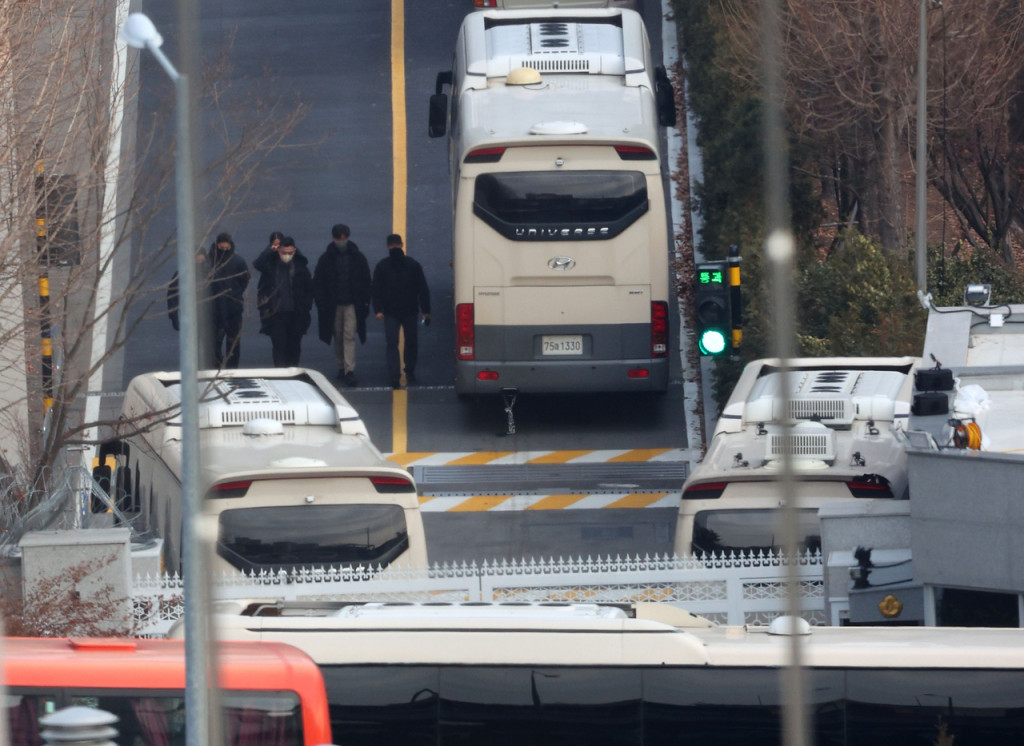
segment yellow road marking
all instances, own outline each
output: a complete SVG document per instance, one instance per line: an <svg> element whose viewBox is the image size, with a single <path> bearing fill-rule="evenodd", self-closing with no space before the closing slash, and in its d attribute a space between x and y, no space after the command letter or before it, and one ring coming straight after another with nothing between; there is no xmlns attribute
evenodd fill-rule
<svg viewBox="0 0 1024 746"><path fill-rule="evenodd" d="M502 496L481 496L470 498L449 510L448 512L456 512L483 511L488 510L510 499L510 495Z"/></svg>
<svg viewBox="0 0 1024 746"><path fill-rule="evenodd" d="M526 508L528 510L538 510L563 509L589 496L582 494L566 494L564 495L550 495L531 505Z"/></svg>
<svg viewBox="0 0 1024 746"><path fill-rule="evenodd" d="M643 508L664 498L669 493L661 493L657 494L633 494L627 495L620 499L605 506L605 509L622 508Z"/></svg>
<svg viewBox="0 0 1024 746"><path fill-rule="evenodd" d="M592 453L588 450L560 450L530 460L528 463L539 464L565 463L574 458Z"/></svg>
<svg viewBox="0 0 1024 746"><path fill-rule="evenodd" d="M393 232L406 236L406 196L407 192L405 75L404 52L404 0L391 0L391 57L392 79L392 130L393 152Z"/></svg>
<svg viewBox="0 0 1024 746"><path fill-rule="evenodd" d="M399 453L403 453L407 446L407 391L401 389L393 391L392 410L392 444L395 451Z"/></svg>
<svg viewBox="0 0 1024 746"><path fill-rule="evenodd" d="M672 449L664 448L656 449L634 449L615 457L609 459L608 462L641 462L648 461L659 455L669 452Z"/></svg>
<svg viewBox="0 0 1024 746"><path fill-rule="evenodd" d="M393 161L392 232L405 236L406 231L407 159L404 46L404 0L392 0L391 5L392 138ZM393 414L392 418L393 442L392 452L403 453L407 447L407 393L403 390L395 390L393 394ZM404 368L404 338L400 332L399 345L400 370Z"/></svg>
<svg viewBox="0 0 1024 746"><path fill-rule="evenodd" d="M502 457L511 455L515 452L477 452L454 460L448 463L448 465L483 465Z"/></svg>

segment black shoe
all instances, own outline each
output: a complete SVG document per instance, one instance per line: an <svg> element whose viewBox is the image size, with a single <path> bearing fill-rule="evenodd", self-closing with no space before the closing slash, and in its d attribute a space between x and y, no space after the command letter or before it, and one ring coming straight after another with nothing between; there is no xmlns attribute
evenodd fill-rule
<svg viewBox="0 0 1024 746"><path fill-rule="evenodd" d="M407 371L406 376L407 385L416 385L417 381L415 374Z"/></svg>
<svg viewBox="0 0 1024 746"><path fill-rule="evenodd" d="M350 371L344 374L344 382L347 386L352 387L357 387L357 380L353 371Z"/></svg>
<svg viewBox="0 0 1024 746"><path fill-rule="evenodd" d="M343 381L345 377L345 373L343 368L339 368L336 374L335 378L339 381Z"/></svg>
<svg viewBox="0 0 1024 746"><path fill-rule="evenodd" d="M397 390L401 389L401 384L400 379L393 379L391 382L391 388Z"/></svg>

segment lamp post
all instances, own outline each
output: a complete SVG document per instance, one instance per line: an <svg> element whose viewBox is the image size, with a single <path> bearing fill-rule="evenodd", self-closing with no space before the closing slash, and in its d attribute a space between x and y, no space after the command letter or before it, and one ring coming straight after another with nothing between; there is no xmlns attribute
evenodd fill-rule
<svg viewBox="0 0 1024 746"><path fill-rule="evenodd" d="M120 38L129 46L150 51L175 84L177 145L175 157L176 176L178 295L180 326L180 361L182 464L182 508L183 524L182 547L184 568L186 687L185 697L187 718L186 743L190 746L205 746L219 741L213 740L219 720L211 720L209 676L214 667L210 666L208 617L209 597L206 555L199 533L199 521L202 509L199 474L198 379L198 349L199 333L196 294L195 230L190 98L187 76L179 73L161 51L163 39L150 19L142 13L131 13L120 30Z"/></svg>
<svg viewBox="0 0 1024 746"><path fill-rule="evenodd" d="M920 0L919 9L919 22L917 116L916 140L917 144L917 165L915 197L916 207L916 237L915 270L919 293L927 293L927 222L926 218L927 206L927 146L926 133L927 111L927 5L929 0Z"/></svg>

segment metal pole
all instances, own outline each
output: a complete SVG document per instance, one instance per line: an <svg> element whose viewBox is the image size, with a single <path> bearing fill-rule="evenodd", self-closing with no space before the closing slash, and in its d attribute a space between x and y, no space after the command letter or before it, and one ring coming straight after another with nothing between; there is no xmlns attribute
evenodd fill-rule
<svg viewBox="0 0 1024 746"><path fill-rule="evenodd" d="M769 0L763 4L764 92L764 129L766 216L767 237L765 247L772 278L772 305L777 355L780 359L781 426L788 435L782 458L781 480L776 484L784 501L782 533L783 553L787 564L788 616L800 617L800 600L798 564L798 509L790 443L792 439L789 412L790 361L795 349L795 308L792 276L796 257L795 241L789 227L789 199L788 154L785 123L781 102L781 20L778 0ZM791 634L789 638L789 662L781 673L783 704L782 720L783 742L787 746L805 746L812 743L805 702L801 635Z"/></svg>
<svg viewBox="0 0 1024 746"><path fill-rule="evenodd" d="M927 240L926 231L927 147L926 140L927 106L927 0L920 0L919 15L918 83L917 106L917 149L916 198L916 243L915 260L917 284L921 293L927 293Z"/></svg>
<svg viewBox="0 0 1024 746"><path fill-rule="evenodd" d="M215 742L212 737L219 722L211 719L210 675L216 670L210 665L208 611L210 598L206 554L201 535L202 496L200 483L198 405L199 394L198 369L199 332L196 287L194 184L191 126L191 104L188 75L179 74L154 43L146 45L175 83L177 146L176 152L177 256L179 289L181 410L180 417L182 449L182 536L186 682L185 690L186 746L206 746Z"/></svg>

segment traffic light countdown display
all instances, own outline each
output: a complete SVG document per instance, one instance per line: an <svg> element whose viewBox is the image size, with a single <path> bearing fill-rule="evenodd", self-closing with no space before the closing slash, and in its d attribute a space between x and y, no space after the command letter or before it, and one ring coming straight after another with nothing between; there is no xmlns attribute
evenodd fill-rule
<svg viewBox="0 0 1024 746"><path fill-rule="evenodd" d="M703 262L696 265L695 305L697 328L697 341L699 350L702 355L721 355L729 349L730 326L730 289L727 280L727 262L722 261Z"/></svg>

